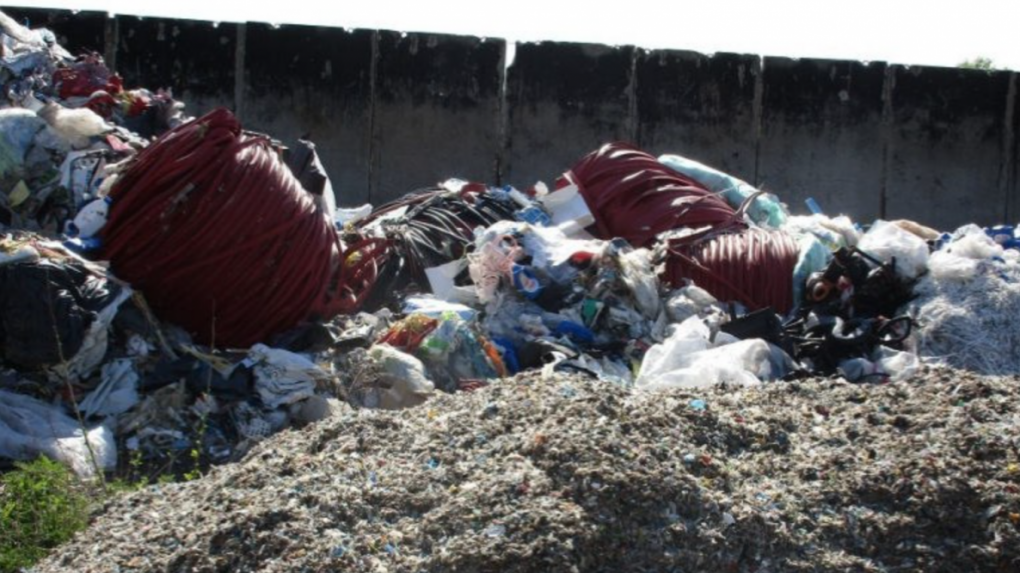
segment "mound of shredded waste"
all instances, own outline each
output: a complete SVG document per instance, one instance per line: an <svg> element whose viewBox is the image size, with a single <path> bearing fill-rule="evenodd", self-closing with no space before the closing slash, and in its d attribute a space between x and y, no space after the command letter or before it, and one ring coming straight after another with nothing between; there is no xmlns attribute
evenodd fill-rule
<svg viewBox="0 0 1020 573"><path fill-rule="evenodd" d="M1020 571L1020 385L1016 378L985 377L953 370L925 369L918 375L900 383L861 385L826 378L749 387L634 393L579 375L521 375L475 391L440 396L416 408L390 412L333 405L343 411L303 430L287 430L259 444L241 463L218 467L200 481L156 486L118 499L104 508L90 527L36 568L39 572L266 571Z"/></svg>

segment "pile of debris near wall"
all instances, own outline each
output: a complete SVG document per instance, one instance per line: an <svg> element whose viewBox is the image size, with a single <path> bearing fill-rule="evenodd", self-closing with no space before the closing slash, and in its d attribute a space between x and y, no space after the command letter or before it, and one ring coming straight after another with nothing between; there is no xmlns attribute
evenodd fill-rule
<svg viewBox="0 0 1020 573"><path fill-rule="evenodd" d="M917 221L857 221L821 210L794 215L778 196L680 154L654 156L626 142L608 142L529 188L449 178L384 205L341 206L311 141L282 142L248 130L225 108L191 119L169 92L129 86L95 53L69 54L47 30L26 28L1 13L3 104L0 120L0 466L45 455L64 462L86 480L113 475L137 482L210 473L196 483L157 487L109 505L93 527L46 566L78 570L360 569L430 570L661 569L736 570L1009 570L1016 567L1020 449L1015 403L1020 346L1011 323L1020 310L1020 238L1011 226L932 229Z"/></svg>

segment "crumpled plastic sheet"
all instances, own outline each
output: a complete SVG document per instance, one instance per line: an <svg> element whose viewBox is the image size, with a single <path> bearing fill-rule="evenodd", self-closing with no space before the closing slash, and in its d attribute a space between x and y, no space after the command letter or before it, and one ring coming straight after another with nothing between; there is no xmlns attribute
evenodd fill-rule
<svg viewBox="0 0 1020 573"><path fill-rule="evenodd" d="M414 406L423 403L434 391L434 383L427 378L424 366L419 359L385 344L376 344L368 352L368 357L378 365L377 391L365 398L364 406L386 409L397 409Z"/></svg>
<svg viewBox="0 0 1020 573"><path fill-rule="evenodd" d="M50 369L50 378L55 381L70 379L74 380L90 375L102 362L107 352L109 341L109 328L117 314L119 308L133 293L132 289L125 284L119 283L120 292L112 301L97 314L90 326L81 347L75 355L64 364L56 365Z"/></svg>
<svg viewBox="0 0 1020 573"><path fill-rule="evenodd" d="M66 463L80 476L93 477L97 470L108 470L116 467L117 451L112 431L105 425L95 426L84 431L78 421L64 413L62 408L21 394L0 390L0 456L18 460L30 460L41 455Z"/></svg>
<svg viewBox="0 0 1020 573"><path fill-rule="evenodd" d="M138 385L139 377L134 365L134 361L130 359L118 359L109 362L102 367L100 385L79 403L79 410L87 416L106 416L119 414L127 411L139 403Z"/></svg>
<svg viewBox="0 0 1020 573"><path fill-rule="evenodd" d="M635 385L637 389L649 391L673 388L701 388L724 384L743 386L755 385L776 377L771 360L772 351L768 343L760 339L737 340L722 333L716 335L717 342L712 342L709 327L697 317L692 317L675 327L674 331L665 341L650 348L645 355Z"/></svg>
<svg viewBox="0 0 1020 573"><path fill-rule="evenodd" d="M895 224L884 221L876 221L868 231L861 238L857 248L883 261L889 261L895 257L897 273L904 278L910 280L914 279L921 275L928 267L929 250L927 244L924 240Z"/></svg>

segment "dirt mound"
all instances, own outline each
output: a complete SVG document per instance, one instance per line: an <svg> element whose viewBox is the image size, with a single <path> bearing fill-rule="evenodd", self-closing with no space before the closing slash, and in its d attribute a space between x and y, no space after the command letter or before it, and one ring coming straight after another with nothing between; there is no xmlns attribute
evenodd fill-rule
<svg viewBox="0 0 1020 573"><path fill-rule="evenodd" d="M242 463L218 468L198 482L153 487L112 502L87 530L38 567L39 571L522 571L1016 571L1020 566L1020 384L1016 378L993 378L937 369L905 383L871 386L828 380L767 384L764 388L633 395L607 384L569 376L521 376L475 392L446 396L405 412L349 411L305 430L286 431L261 444Z"/></svg>

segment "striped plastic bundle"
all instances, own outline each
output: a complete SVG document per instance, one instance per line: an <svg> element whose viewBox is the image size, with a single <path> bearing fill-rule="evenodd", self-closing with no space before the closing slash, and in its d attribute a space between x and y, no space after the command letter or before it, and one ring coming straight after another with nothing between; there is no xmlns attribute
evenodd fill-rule
<svg viewBox="0 0 1020 573"><path fill-rule="evenodd" d="M799 248L795 239L784 231L748 228L735 232L709 235L700 238L672 239L667 244L665 269L661 277L664 283L675 288L682 287L687 278L722 301L738 301L752 311L767 307L784 314L793 308L793 274L799 255Z"/></svg>
<svg viewBox="0 0 1020 573"><path fill-rule="evenodd" d="M114 184L108 221L100 233L104 257L109 259L114 273L142 291L158 316L186 328L197 340L222 346L247 347L311 318L331 315L342 309L348 296L341 258L342 246L332 223L316 209L311 198L280 159L268 138L243 132L239 123L226 109L218 109L169 132L139 154L125 174Z"/></svg>
<svg viewBox="0 0 1020 573"><path fill-rule="evenodd" d="M616 142L606 144L583 158L561 178L558 187L572 183L577 186L595 220L593 234L602 239L623 238L635 246L650 246L658 234L673 229L710 227L717 231L726 228L743 228L744 224L733 208L723 199L692 179L662 164L653 156L627 143Z"/></svg>

